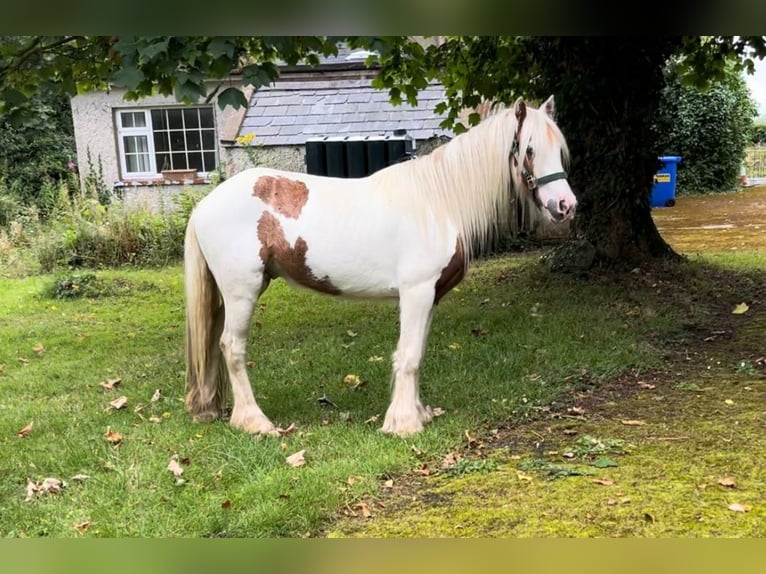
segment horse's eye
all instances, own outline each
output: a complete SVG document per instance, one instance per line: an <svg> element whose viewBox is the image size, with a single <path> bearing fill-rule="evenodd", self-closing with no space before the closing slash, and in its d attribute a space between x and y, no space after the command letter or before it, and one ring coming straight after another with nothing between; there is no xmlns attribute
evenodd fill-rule
<svg viewBox="0 0 766 574"><path fill-rule="evenodd" d="M526 151L526 153L527 157L532 158L534 154L533 148L530 146L529 146Z"/></svg>

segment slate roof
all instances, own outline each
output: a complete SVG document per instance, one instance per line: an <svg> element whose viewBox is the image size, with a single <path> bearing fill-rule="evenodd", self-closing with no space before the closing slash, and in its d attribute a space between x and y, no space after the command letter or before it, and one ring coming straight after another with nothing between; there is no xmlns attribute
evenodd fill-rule
<svg viewBox="0 0 766 574"><path fill-rule="evenodd" d="M394 130L403 129L418 141L435 136L453 136L451 132L441 129L438 124L446 117L433 112L435 105L444 99L444 88L439 84L432 84L418 94L418 107L413 107L405 102L396 107L390 103L387 91L374 89L370 84L371 80L358 77L329 79L319 76L315 79L278 80L274 85L261 88L252 95L249 107L240 127L239 135L255 134L253 142L269 146L284 145L302 145L311 137L352 135L367 136L391 135Z"/></svg>

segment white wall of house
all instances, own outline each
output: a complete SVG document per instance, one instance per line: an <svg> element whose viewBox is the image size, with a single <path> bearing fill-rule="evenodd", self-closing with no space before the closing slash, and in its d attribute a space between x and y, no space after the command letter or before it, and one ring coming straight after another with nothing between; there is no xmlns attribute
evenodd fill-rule
<svg viewBox="0 0 766 574"><path fill-rule="evenodd" d="M179 105L175 98L158 95L147 97L137 101L128 101L124 99L125 89L113 89L108 92L104 91L95 91L77 95L71 99L71 104L80 177L84 178L89 170L87 159L89 153L92 163L92 169L97 170L100 161L105 183L112 187L118 186L121 182L138 186L153 184L145 178L137 180L126 179L121 172L120 165L115 114L117 110ZM238 110L228 107L222 110L218 107L217 102L213 101L213 106L220 164L229 162L227 147L219 142L234 140L245 111L244 107ZM247 88L244 95L249 98L250 92ZM158 177L156 184L162 183ZM201 99L199 104L205 103Z"/></svg>

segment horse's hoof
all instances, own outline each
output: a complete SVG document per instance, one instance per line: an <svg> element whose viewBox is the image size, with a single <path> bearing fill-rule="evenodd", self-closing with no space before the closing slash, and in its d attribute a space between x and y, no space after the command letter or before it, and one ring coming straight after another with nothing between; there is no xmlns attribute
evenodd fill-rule
<svg viewBox="0 0 766 574"><path fill-rule="evenodd" d="M230 421L230 425L235 428L242 430L250 434L259 435L263 435L278 436L279 434L275 426L267 417L262 414L252 415L233 413Z"/></svg>

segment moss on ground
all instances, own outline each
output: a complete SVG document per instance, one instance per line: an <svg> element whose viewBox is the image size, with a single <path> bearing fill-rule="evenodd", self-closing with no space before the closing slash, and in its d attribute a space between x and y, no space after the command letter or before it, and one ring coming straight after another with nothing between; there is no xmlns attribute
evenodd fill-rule
<svg viewBox="0 0 766 574"><path fill-rule="evenodd" d="M495 471L468 473L456 476L443 472L417 479L402 477L402 484L381 500L367 506L373 509L371 517L345 517L327 534L332 537L765 537L766 533L766 484L762 470L766 451L766 381L760 378L709 375L686 379L625 378L594 395L574 396L568 411L551 412L534 423L514 429L490 432L483 448L474 445L462 455L475 458L490 457L498 463ZM584 436L626 446L623 454L606 453L604 457L618 465L601 468L592 465L600 456L582 456L575 447ZM582 474L555 473L558 467ZM735 503L748 512L733 510Z"/></svg>

